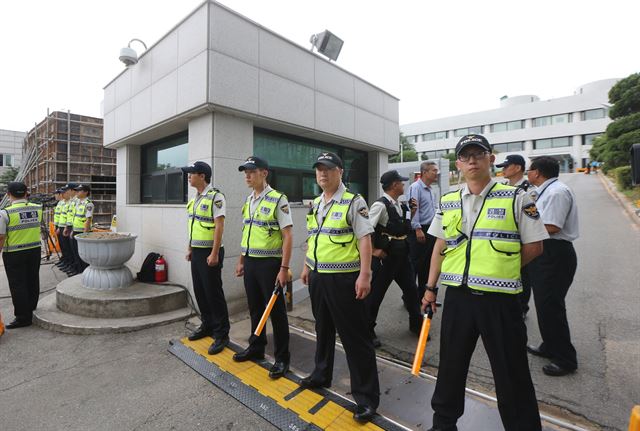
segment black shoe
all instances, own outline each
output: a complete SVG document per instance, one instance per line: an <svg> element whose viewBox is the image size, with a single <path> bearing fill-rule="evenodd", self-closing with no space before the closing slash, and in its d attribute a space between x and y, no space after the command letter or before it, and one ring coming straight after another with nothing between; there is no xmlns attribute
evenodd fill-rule
<svg viewBox="0 0 640 431"><path fill-rule="evenodd" d="M542 367L544 374L551 376L563 376L575 372L575 369L566 369L555 363L552 362Z"/></svg>
<svg viewBox="0 0 640 431"><path fill-rule="evenodd" d="M549 359L553 357L547 352L539 346L528 345L527 347L527 351L531 354L537 356Z"/></svg>
<svg viewBox="0 0 640 431"><path fill-rule="evenodd" d="M301 379L299 383L300 387L308 389L325 387L327 388L331 386L331 382L327 382L320 380L315 379L311 376L308 376L308 377Z"/></svg>
<svg viewBox="0 0 640 431"><path fill-rule="evenodd" d="M32 322L27 320L20 320L16 319L6 325L6 329L12 329L30 326L32 325Z"/></svg>
<svg viewBox="0 0 640 431"><path fill-rule="evenodd" d="M264 359L264 352L255 349L250 346L242 351L233 355L233 360L237 362L243 362L248 361L254 359L259 360Z"/></svg>
<svg viewBox="0 0 640 431"><path fill-rule="evenodd" d="M376 414L376 410L372 407L364 405L358 405L353 415L353 419L361 423L365 423L371 421L375 414Z"/></svg>
<svg viewBox="0 0 640 431"><path fill-rule="evenodd" d="M209 346L208 353L210 355L214 355L219 353L223 351L225 347L229 344L229 340L228 336L223 336L225 337L218 337L210 347Z"/></svg>
<svg viewBox="0 0 640 431"><path fill-rule="evenodd" d="M269 377L273 379L277 379L284 376L288 370L289 368L289 364L288 362L280 361L276 361L270 369L269 372Z"/></svg>
<svg viewBox="0 0 640 431"><path fill-rule="evenodd" d="M195 330L188 338L191 341L195 341L206 337L211 336L211 330L207 328L204 328L202 325Z"/></svg>

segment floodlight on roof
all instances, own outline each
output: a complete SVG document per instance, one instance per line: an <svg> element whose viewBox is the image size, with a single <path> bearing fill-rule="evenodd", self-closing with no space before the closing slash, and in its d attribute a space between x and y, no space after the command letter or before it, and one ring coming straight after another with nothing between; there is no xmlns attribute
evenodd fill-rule
<svg viewBox="0 0 640 431"><path fill-rule="evenodd" d="M331 60L336 61L345 42L329 31L325 30L326 31L310 36L311 50L315 47L319 53L325 56Z"/></svg>
<svg viewBox="0 0 640 431"><path fill-rule="evenodd" d="M127 67L136 64L138 61L138 55L136 51L130 46L133 41L141 43L144 47L145 51L148 49L146 45L141 39L133 38L128 44L128 46L121 49L120 52L119 60L124 63Z"/></svg>

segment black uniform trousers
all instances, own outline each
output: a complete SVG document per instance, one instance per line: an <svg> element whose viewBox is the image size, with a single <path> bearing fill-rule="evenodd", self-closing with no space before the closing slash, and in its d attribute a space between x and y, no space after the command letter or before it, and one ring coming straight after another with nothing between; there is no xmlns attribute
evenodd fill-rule
<svg viewBox="0 0 640 431"><path fill-rule="evenodd" d="M577 370L577 353L571 342L570 332L566 313L565 298L572 283L577 267L577 257L572 243L564 240L546 239L543 243L544 250L542 255L537 257L528 265L530 272L539 328L543 342L541 349L551 355L554 363L568 370Z"/></svg>
<svg viewBox="0 0 640 431"><path fill-rule="evenodd" d="M495 293L474 294L468 288L448 286L445 299L441 325L440 354L438 376L432 402L434 412L433 426L445 429L454 425L464 412L465 388L470 361L480 335L490 361L495 384L499 412L506 431L516 431L541 430L541 425L535 392L530 373L526 349L526 329L521 316L520 304L516 295Z"/></svg>
<svg viewBox="0 0 640 431"><path fill-rule="evenodd" d="M83 272L85 268L89 265L84 262L81 258L79 254L78 247L78 242L74 235L84 233L82 232L74 232L70 238L71 245L73 257L73 261L71 265L77 272Z"/></svg>
<svg viewBox="0 0 640 431"><path fill-rule="evenodd" d="M421 300L424 295L428 278L431 257L436 240L437 238L427 233L430 225L422 225L422 230L426 238L425 243L419 243L413 229L408 236L410 248L410 257L417 279L418 295Z"/></svg>
<svg viewBox="0 0 640 431"><path fill-rule="evenodd" d="M266 330L264 329L259 337L253 335L273 293L276 279L280 270L281 258L265 257L266 258L244 256L244 283L251 319L251 336L249 341L251 349L260 352L264 352L267 341ZM279 294L270 314L270 318L273 329L274 343L274 356L276 361L282 361L288 363L290 358L289 347L289 327L284 294Z"/></svg>
<svg viewBox="0 0 640 431"><path fill-rule="evenodd" d="M192 248L191 265L191 269L194 293L201 313L202 327L210 331L214 339L227 337L229 332L230 326L227 305L222 286L222 282L221 271L223 266L224 256L224 248L221 247L219 253L219 264L214 267L209 267L206 260L211 252L212 248L197 248Z"/></svg>
<svg viewBox="0 0 640 431"><path fill-rule="evenodd" d="M355 298L355 282L360 272L342 273L320 273L310 270L309 283L309 290L317 338L316 342L315 367L311 379L328 383L332 382L336 336L336 329L343 344L350 373L352 395L358 405L378 407L380 394L375 352L367 325L367 314L365 302Z"/></svg>
<svg viewBox="0 0 640 431"><path fill-rule="evenodd" d="M71 239L68 235L66 238L63 234L64 230L64 227L62 227L61 232L58 237L60 238L61 249L63 253L63 259L62 257L63 262L69 266L73 265L73 252L71 246Z"/></svg>
<svg viewBox="0 0 640 431"><path fill-rule="evenodd" d="M14 314L17 321L24 322L31 322L33 311L36 309L39 298L40 290L39 273L41 258L41 247L12 252L3 252L2 255L11 295L14 308Z"/></svg>
<svg viewBox="0 0 640 431"><path fill-rule="evenodd" d="M395 281L402 291L402 297L405 307L409 313L409 322L410 328L419 331L423 320L420 308L418 294L413 267L409 260L408 249L407 251L399 253L391 250L385 259L380 259L372 256L372 273L371 292L365 299L369 315L369 328L373 333L375 326L380 306L391 283Z"/></svg>

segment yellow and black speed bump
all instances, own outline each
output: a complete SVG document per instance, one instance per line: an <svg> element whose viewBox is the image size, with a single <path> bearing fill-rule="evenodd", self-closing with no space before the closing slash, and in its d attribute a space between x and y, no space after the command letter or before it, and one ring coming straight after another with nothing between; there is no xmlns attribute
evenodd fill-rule
<svg viewBox="0 0 640 431"><path fill-rule="evenodd" d="M363 424L357 423L352 417L355 405L325 389L310 390L301 388L298 383L300 379L289 371L286 377L275 380L270 379L268 375L269 364L265 361L258 363L249 361L240 363L233 361L232 357L236 350L241 350L233 344L218 355L208 355L207 350L213 340L208 337L194 342L185 338L170 343L169 351L209 381L281 430L297 431L310 430L384 430L399 431L404 429L378 414L371 423Z"/></svg>

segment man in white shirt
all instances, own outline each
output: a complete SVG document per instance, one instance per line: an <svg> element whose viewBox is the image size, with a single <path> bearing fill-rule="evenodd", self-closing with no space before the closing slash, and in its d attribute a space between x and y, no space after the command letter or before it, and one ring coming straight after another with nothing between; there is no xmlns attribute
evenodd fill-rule
<svg viewBox="0 0 640 431"><path fill-rule="evenodd" d="M570 332L566 313L565 298L572 283L577 267L577 258L572 242L579 237L578 215L575 197L570 188L558 180L559 164L555 157L543 156L534 159L528 172L529 181L537 187L537 207L550 238L544 241L544 253L530 263L530 271L539 327L543 342L540 346L528 346L529 353L552 360L543 367L543 373L552 376L561 376L574 372L577 368L577 353L571 342Z"/></svg>

